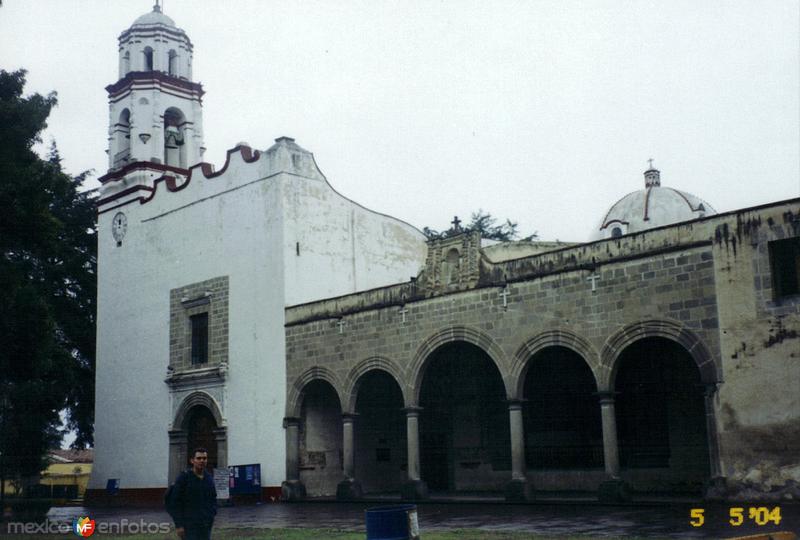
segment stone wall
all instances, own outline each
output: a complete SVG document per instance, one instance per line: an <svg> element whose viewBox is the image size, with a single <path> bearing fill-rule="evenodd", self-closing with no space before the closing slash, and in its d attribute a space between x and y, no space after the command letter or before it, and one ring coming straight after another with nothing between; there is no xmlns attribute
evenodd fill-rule
<svg viewBox="0 0 800 540"><path fill-rule="evenodd" d="M482 257L477 280L471 263L461 264L471 275L459 282L460 290L437 286L443 268L449 261L430 255L424 272L416 281L293 307L286 309L287 383L287 416L299 416L305 384L313 380L326 379L337 392L345 414L353 411L358 378L373 368L389 372L400 386L406 406L417 406L427 358L441 345L459 340L477 345L491 357L503 379L509 399L520 399L528 359L545 346L562 345L579 353L591 368L599 391L613 390L616 359L625 347L644 337L663 337L679 343L692 356L709 396L711 477L727 476L730 481L722 496L736 498L746 487L763 493L792 488L792 482L800 480L798 430L800 414L796 384L800 377L797 361L800 297L775 301L770 290L769 240L799 235L800 201L795 200L731 213L495 264ZM453 238L468 253L473 242ZM437 246L437 252L447 253L446 246Z"/></svg>

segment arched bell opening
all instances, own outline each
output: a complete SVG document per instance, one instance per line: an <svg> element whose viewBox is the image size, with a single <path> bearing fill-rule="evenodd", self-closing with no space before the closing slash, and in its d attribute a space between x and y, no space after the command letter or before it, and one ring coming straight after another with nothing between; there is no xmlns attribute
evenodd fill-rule
<svg viewBox="0 0 800 540"><path fill-rule="evenodd" d="M173 167L186 168L187 164L185 137L185 127L186 121L185 116L178 108L171 107L164 112L164 154L165 164Z"/></svg>

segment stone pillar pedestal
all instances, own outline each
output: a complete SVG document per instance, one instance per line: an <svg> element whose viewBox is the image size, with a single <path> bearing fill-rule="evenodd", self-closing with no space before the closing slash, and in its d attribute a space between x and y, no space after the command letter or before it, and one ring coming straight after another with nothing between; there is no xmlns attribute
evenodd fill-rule
<svg viewBox="0 0 800 540"><path fill-rule="evenodd" d="M509 501L528 501L534 498L532 487L526 478L526 468L524 448L524 432L522 406L522 400L508 400L509 410L511 452L512 476L511 480L505 489L505 498Z"/></svg>
<svg viewBox="0 0 800 540"><path fill-rule="evenodd" d="M337 494L336 496L338 500L349 500L362 498L363 493L360 483L355 479L354 456L354 432L355 414L342 414L343 428L343 458L344 480L337 485Z"/></svg>
<svg viewBox="0 0 800 540"><path fill-rule="evenodd" d="M286 432L286 479L281 486L281 498L285 501L295 501L304 499L306 495L305 487L299 477L299 429L301 421L299 418L291 417L287 417L283 419Z"/></svg>
<svg viewBox="0 0 800 540"><path fill-rule="evenodd" d="M401 489L401 495L403 499L410 500L419 500L427 498L428 494L427 484L422 480L420 475L419 442L419 414L421 410L419 407L410 407L405 409L407 421L407 469L408 479Z"/></svg>
<svg viewBox="0 0 800 540"><path fill-rule="evenodd" d="M705 488L705 498L708 500L725 500L728 490L726 478L723 476L721 468L719 442L715 411L715 396L717 392L717 383L713 383L704 385L704 399L706 424L708 447L709 452L710 478Z"/></svg>
<svg viewBox="0 0 800 540"><path fill-rule="evenodd" d="M601 410L605 470L607 478L600 486L598 492L598 498L604 502L621 502L630 500L630 488L620 477L619 454L615 410L615 392L598 392Z"/></svg>

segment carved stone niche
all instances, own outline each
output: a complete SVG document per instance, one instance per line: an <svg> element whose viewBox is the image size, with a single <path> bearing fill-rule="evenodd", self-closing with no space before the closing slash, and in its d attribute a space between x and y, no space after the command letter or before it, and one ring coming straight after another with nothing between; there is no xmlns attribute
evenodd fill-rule
<svg viewBox="0 0 800 540"><path fill-rule="evenodd" d="M425 270L425 286L428 294L433 295L472 288L478 284L480 265L480 232L475 231L457 234L446 238L428 240L428 251Z"/></svg>

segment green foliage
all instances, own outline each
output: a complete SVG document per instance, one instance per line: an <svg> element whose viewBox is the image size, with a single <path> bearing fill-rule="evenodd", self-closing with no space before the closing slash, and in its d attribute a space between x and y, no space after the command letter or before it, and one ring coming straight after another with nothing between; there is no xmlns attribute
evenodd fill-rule
<svg viewBox="0 0 800 540"><path fill-rule="evenodd" d="M440 232L434 230L427 227L423 227L423 232L428 239L445 238L463 232L479 231L482 238L496 240L505 242L509 241L520 240L530 241L539 237L536 232L530 235L520 239L518 229L518 224L508 219L499 225L495 225L497 220L489 213L479 209L478 211L471 214L471 222L464 227L459 229L453 228Z"/></svg>
<svg viewBox="0 0 800 540"><path fill-rule="evenodd" d="M8 479L34 475L42 469L46 451L61 441L59 411L68 409L68 426L78 430L78 446L92 442L95 326L96 266L95 211L93 196L78 191L88 172L73 178L62 172L60 156L53 143L48 160L41 159L33 150L56 99L55 94L23 96L25 71L0 72L0 247L0 420L0 474Z"/></svg>

